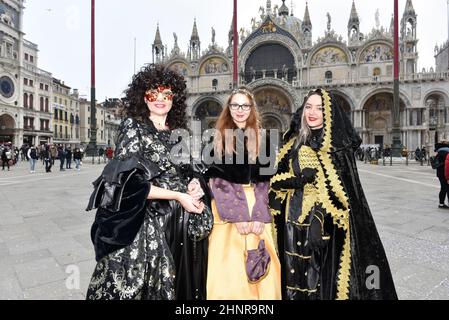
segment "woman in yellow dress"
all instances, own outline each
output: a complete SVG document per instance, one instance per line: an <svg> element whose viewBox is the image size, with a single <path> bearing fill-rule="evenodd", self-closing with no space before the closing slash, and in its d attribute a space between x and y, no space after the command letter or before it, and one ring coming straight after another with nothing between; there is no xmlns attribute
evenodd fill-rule
<svg viewBox="0 0 449 320"><path fill-rule="evenodd" d="M214 140L214 161L206 173L213 198L211 207L214 215L214 225L209 238L207 288L207 300L237 299L254 300L268 300L281 299L280 264L274 242L272 218L268 205L268 195L270 176L264 169L268 169L270 162L261 165L260 150L266 151L267 139L263 139L255 98L250 91L243 87L232 92L217 122ZM254 259L248 251L261 255Z"/></svg>

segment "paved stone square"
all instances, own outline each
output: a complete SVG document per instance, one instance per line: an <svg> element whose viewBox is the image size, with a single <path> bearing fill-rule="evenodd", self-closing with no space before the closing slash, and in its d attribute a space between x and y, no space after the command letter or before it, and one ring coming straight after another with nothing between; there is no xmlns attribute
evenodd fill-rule
<svg viewBox="0 0 449 320"><path fill-rule="evenodd" d="M0 171L0 271L0 299L83 299L95 264L93 247L90 240L90 229L95 212L86 212L85 208L92 189L91 183L100 173L104 165L93 164L88 160L83 163L81 171L71 170L60 172L57 161L52 173L46 173L40 162L35 174L30 174L27 163L23 162L9 171ZM434 171L428 166L397 164L393 166L377 166L358 162L359 171L366 196L388 256L397 290L400 299L449 299L449 210L437 209L439 184ZM76 288L76 278L79 273L79 289Z"/></svg>

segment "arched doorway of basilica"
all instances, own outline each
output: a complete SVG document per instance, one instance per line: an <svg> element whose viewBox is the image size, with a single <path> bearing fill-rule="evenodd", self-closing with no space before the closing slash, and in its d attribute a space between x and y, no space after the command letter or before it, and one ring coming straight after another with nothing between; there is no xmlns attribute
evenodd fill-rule
<svg viewBox="0 0 449 320"><path fill-rule="evenodd" d="M352 124L353 122L353 120L351 106L347 99L345 98L343 94L338 92L339 91L330 91L336 100L338 105L348 117L350 120Z"/></svg>
<svg viewBox="0 0 449 320"><path fill-rule="evenodd" d="M193 110L193 123L191 124L191 128L193 131L193 139L191 145L191 155L196 159L200 159L204 145L204 144L208 142L203 141L203 135L206 130L215 128L216 122L219 116L222 111L222 107L218 100L210 98L209 99L203 100L196 105Z"/></svg>
<svg viewBox="0 0 449 320"><path fill-rule="evenodd" d="M201 122L201 131L214 128L217 120L222 110L222 106L218 101L214 100L205 100L199 104L199 105L195 110L194 116L196 120Z"/></svg>
<svg viewBox="0 0 449 320"><path fill-rule="evenodd" d="M441 139L445 140L449 137L445 132L445 126L449 121L449 112L445 97L441 93L435 92L427 96L425 100L425 106L428 111L429 119L428 118L429 136L424 143L429 144L438 143Z"/></svg>
<svg viewBox="0 0 449 320"><path fill-rule="evenodd" d="M268 134L274 134L273 132L277 133L279 143L280 145L282 136L289 127L292 111L292 98L281 89L276 87L268 86L261 87L254 90L254 94L260 115L262 128L266 129Z"/></svg>
<svg viewBox="0 0 449 320"><path fill-rule="evenodd" d="M363 136L363 144L378 144L383 147L391 144L392 139L393 117L392 119L393 101L393 93L381 92L370 97L363 106L364 125ZM404 126L404 122L405 106L404 102L400 99L400 127Z"/></svg>
<svg viewBox="0 0 449 320"><path fill-rule="evenodd" d="M287 96L284 92L277 88L273 87L263 87L255 90L254 93L255 98L261 118L263 128L271 130L275 129L279 131L282 134L289 124L292 112L292 99ZM272 115L269 114L276 114L276 118Z"/></svg>
<svg viewBox="0 0 449 320"><path fill-rule="evenodd" d="M11 142L11 143L15 144L14 137L15 126L15 122L13 118L9 115L8 114L4 114L0 116L0 144L7 143Z"/></svg>

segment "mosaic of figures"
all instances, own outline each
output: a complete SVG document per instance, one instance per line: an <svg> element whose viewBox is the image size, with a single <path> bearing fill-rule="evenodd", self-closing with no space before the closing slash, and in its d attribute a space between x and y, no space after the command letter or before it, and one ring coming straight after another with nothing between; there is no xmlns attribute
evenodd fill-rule
<svg viewBox="0 0 449 320"><path fill-rule="evenodd" d="M227 62L222 59L216 58L213 58L209 59L203 64L201 69L200 72L201 75L207 74L211 74L226 73L229 71L229 66Z"/></svg>
<svg viewBox="0 0 449 320"><path fill-rule="evenodd" d="M327 47L320 49L318 52L314 54L311 61L311 65L320 65L318 66L327 65L331 65L335 64L348 63L348 58L344 51L339 48L335 47Z"/></svg>
<svg viewBox="0 0 449 320"><path fill-rule="evenodd" d="M195 116L201 119L201 118L210 117L219 117L220 114L222 110L222 106L215 101L205 101L197 108L195 112Z"/></svg>
<svg viewBox="0 0 449 320"><path fill-rule="evenodd" d="M378 62L392 60L393 58L393 53L392 49L388 46L380 44L375 44L370 46L362 53L361 58L361 62Z"/></svg>
<svg viewBox="0 0 449 320"><path fill-rule="evenodd" d="M379 93L369 99L364 106L364 110L366 110L365 127L372 129L384 129L387 127L391 127L392 123L392 118L391 112L393 108L393 95L390 93ZM402 100L400 102L400 109L402 113L405 109L405 106Z"/></svg>
<svg viewBox="0 0 449 320"><path fill-rule="evenodd" d="M186 64L182 63L176 63L172 65L171 64L170 69L184 76L187 76L188 72L188 68Z"/></svg>
<svg viewBox="0 0 449 320"><path fill-rule="evenodd" d="M18 27L18 18L17 13L12 10L10 10L6 4L2 2L1 4L0 2L0 18L2 22L12 27Z"/></svg>
<svg viewBox="0 0 449 320"><path fill-rule="evenodd" d="M276 90L272 89L265 89L262 91L258 91L255 95L257 106L263 111L277 111L281 113L287 114L291 112L290 104L287 98L280 92Z"/></svg>

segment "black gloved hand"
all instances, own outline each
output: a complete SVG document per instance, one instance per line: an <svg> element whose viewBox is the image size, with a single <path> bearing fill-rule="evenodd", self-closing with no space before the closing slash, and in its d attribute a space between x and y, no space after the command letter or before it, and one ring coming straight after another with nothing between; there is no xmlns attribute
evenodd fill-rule
<svg viewBox="0 0 449 320"><path fill-rule="evenodd" d="M285 189L298 189L303 188L304 185L308 183L312 183L315 179L317 170L312 168L304 168L301 172L301 176L299 177L294 176L281 181L278 181L271 184L271 187L276 190Z"/></svg>
<svg viewBox="0 0 449 320"><path fill-rule="evenodd" d="M302 179L295 176L286 179L281 181L277 181L271 184L271 187L276 190L287 189L297 189L302 188L303 184Z"/></svg>
<svg viewBox="0 0 449 320"><path fill-rule="evenodd" d="M305 167L301 172L301 180L302 180L304 184L309 183L313 183L315 179L317 171L317 170L313 168L309 168Z"/></svg>

